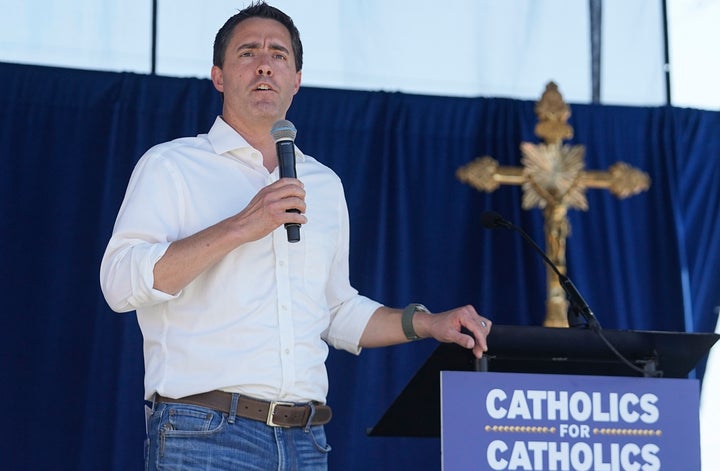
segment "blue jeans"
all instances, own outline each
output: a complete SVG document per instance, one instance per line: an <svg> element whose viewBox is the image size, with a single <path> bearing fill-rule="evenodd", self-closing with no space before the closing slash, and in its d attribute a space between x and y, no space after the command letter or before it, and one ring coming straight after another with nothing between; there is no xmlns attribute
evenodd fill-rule
<svg viewBox="0 0 720 471"><path fill-rule="evenodd" d="M270 427L264 423L239 417L230 417L226 414L210 409L193 405L156 403L148 422L148 435L145 447L146 471L232 471L237 470L260 471L326 471L328 453L331 448L327 443L323 426L297 427L290 428Z"/></svg>

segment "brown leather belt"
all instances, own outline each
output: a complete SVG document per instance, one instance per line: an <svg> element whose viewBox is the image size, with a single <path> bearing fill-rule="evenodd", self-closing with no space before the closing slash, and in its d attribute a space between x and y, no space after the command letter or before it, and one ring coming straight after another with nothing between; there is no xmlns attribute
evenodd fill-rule
<svg viewBox="0 0 720 471"><path fill-rule="evenodd" d="M237 416L263 422L270 426L279 427L303 427L307 425L310 418L310 425L323 425L329 422L332 416L332 412L330 406L319 404L298 404L276 401L269 402L239 395L236 412ZM232 399L232 393L220 391L213 391L175 399L156 395L156 402L169 403L190 404L208 408L225 413L230 414Z"/></svg>

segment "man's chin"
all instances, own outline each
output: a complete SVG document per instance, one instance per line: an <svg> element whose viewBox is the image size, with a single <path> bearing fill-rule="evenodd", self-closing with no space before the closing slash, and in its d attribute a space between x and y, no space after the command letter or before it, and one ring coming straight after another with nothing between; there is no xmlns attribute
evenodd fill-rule
<svg viewBox="0 0 720 471"><path fill-rule="evenodd" d="M287 109L283 109L275 103L271 104L260 103L253 107L253 115L256 119L273 120L284 119Z"/></svg>

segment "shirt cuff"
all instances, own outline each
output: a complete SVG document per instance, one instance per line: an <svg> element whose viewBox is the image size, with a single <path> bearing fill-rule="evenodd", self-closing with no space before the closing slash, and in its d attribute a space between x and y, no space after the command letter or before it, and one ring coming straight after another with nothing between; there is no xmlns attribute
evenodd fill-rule
<svg viewBox="0 0 720 471"><path fill-rule="evenodd" d="M335 348L344 350L356 355L363 351L359 344L363 333L371 317L382 304L361 295L357 295L352 299L343 303L336 312L331 321L326 338L326 341Z"/></svg>

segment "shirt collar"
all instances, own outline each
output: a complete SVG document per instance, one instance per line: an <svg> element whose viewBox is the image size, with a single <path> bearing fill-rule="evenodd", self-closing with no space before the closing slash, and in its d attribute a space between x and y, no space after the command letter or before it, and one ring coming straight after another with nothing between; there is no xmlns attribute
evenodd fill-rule
<svg viewBox="0 0 720 471"><path fill-rule="evenodd" d="M252 146L237 132L218 115L208 134L208 138L213 149L218 154L224 154L231 151L244 148L252 149ZM305 156L296 145L295 147L296 153L296 159L300 161L305 161Z"/></svg>
<svg viewBox="0 0 720 471"><path fill-rule="evenodd" d="M208 134L208 138L214 150L217 154L224 154L231 151L242 148L249 148L251 147L247 141L219 116L218 116Z"/></svg>

